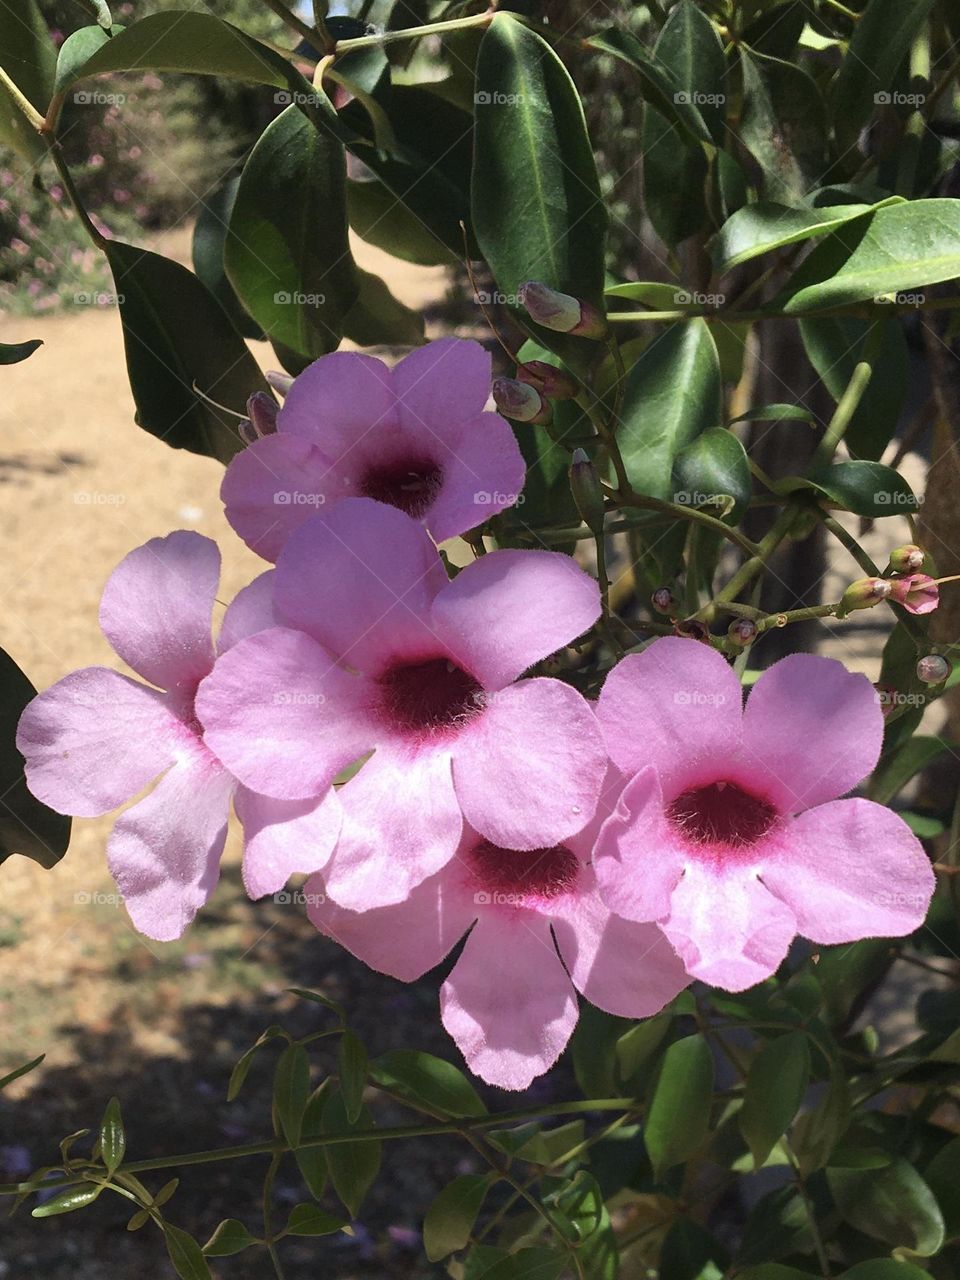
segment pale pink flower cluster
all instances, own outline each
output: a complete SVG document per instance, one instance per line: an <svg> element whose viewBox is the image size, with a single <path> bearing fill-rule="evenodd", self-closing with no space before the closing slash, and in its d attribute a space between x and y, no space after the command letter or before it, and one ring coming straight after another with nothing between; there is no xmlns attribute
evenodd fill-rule
<svg viewBox="0 0 960 1280"><path fill-rule="evenodd" d="M522 1089L558 1059L577 1021L577 993L610 1013L639 1019L659 1011L695 977L736 992L774 973L798 932L818 944L909 933L923 921L934 879L923 849L899 817L866 799L838 799L869 774L879 756L884 720L871 684L833 661L802 655L785 659L761 677L743 709L740 683L720 653L692 639L662 638L616 665L594 704L562 680L535 674L537 665L591 629L601 613L597 583L567 555L542 551L493 550L450 577L435 541L475 528L520 493L524 467L508 424L484 409L490 384L489 358L476 343L449 340L427 345L390 370L370 357L338 354L320 359L293 382L272 433L250 445L230 466L222 488L229 518L244 539L275 564L235 597L213 642L210 625L221 566L217 546L197 533L178 531L133 550L110 577L101 603L101 626L117 653L147 684L100 667L77 671L34 699L21 720L19 739L33 793L61 812L92 817L151 790L118 818L109 841L109 862L136 928L161 941L178 937L216 886L231 800L244 829L243 882L253 898L280 891L293 873L305 873L312 922L376 969L408 982L429 971L467 938L441 989L442 1021L478 1076L507 1089Z"/></svg>

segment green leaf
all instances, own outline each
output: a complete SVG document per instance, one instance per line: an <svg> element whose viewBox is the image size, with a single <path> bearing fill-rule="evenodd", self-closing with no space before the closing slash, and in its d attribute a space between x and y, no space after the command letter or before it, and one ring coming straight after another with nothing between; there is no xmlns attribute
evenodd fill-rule
<svg viewBox="0 0 960 1280"><path fill-rule="evenodd" d="M660 1177L664 1171L688 1159L701 1146L708 1132L713 1091L714 1071L712 1055L703 1036L695 1035L675 1041L664 1054L660 1071L648 1106L644 1134L647 1150L656 1175Z"/></svg>
<svg viewBox="0 0 960 1280"><path fill-rule="evenodd" d="M714 342L705 320L696 318L671 326L643 352L628 374L618 438L629 479L637 491L666 500L672 500L674 459L681 449L704 431L719 425L722 420L722 393L719 362Z"/></svg>
<svg viewBox="0 0 960 1280"><path fill-rule="evenodd" d="M260 1048L271 1040L285 1036L283 1029L278 1026L272 1026L263 1032L251 1048L244 1053L234 1066L228 1086L227 1101L233 1101L239 1093L245 1081L256 1055Z"/></svg>
<svg viewBox="0 0 960 1280"><path fill-rule="evenodd" d="M674 74L648 53L632 33L619 28L611 28L601 34L589 38L587 44L600 51L614 56L632 66L639 74L644 92L644 100L652 104L661 114L674 121L692 141L713 146L713 137L699 108L681 88Z"/></svg>
<svg viewBox="0 0 960 1280"><path fill-rule="evenodd" d="M204 195L194 228L192 247L192 260L195 274L221 305L233 324L244 337L259 339L264 337L262 329L245 311L226 275L224 264L225 241L239 183L239 175Z"/></svg>
<svg viewBox="0 0 960 1280"><path fill-rule="evenodd" d="M44 343L38 339L15 344L0 343L0 365L9 365L21 362L29 357Z"/></svg>
<svg viewBox="0 0 960 1280"><path fill-rule="evenodd" d="M746 452L738 437L722 427L713 427L704 432L677 453L673 464L674 502L694 507L715 506L720 508L719 514L729 518L730 523L736 524L742 518L752 495L752 482Z"/></svg>
<svg viewBox="0 0 960 1280"><path fill-rule="evenodd" d="M35 0L5 0L5 16L0 35L0 65L23 96L41 115L45 114L52 93L56 60L56 52L46 24ZM31 165L42 159L47 151L45 143L28 119L14 95L0 82L0 143L9 147ZM13 362L0 358L1 363Z"/></svg>
<svg viewBox="0 0 960 1280"><path fill-rule="evenodd" d="M297 1164L311 1195L317 1200L321 1198L326 1186L328 1175L328 1167L325 1150L320 1146L314 1147L298 1147L294 1153ZM312 1094L304 1111L301 1128L301 1141L320 1137L324 1133L323 1122L323 1111L328 1090L328 1081L324 1081Z"/></svg>
<svg viewBox="0 0 960 1280"><path fill-rule="evenodd" d="M539 1129L517 1147L513 1153L515 1158L547 1166L555 1164L566 1156L573 1149L580 1146L584 1139L585 1126L583 1119L578 1119L549 1130Z"/></svg>
<svg viewBox="0 0 960 1280"><path fill-rule="evenodd" d="M869 798L877 803L887 805L894 799L908 782L945 751L951 749L951 744L945 739L930 735L915 735L896 751L889 760L882 760L874 774L869 787Z"/></svg>
<svg viewBox="0 0 960 1280"><path fill-rule="evenodd" d="M288 988L289 993L300 999L321 1005L336 1015L341 1025L346 1025L346 1012L343 1005L322 993L299 988Z"/></svg>
<svg viewBox="0 0 960 1280"><path fill-rule="evenodd" d="M408 307L395 298L381 278L358 267L356 271L359 284L359 293L356 301L343 318L343 331L346 338L360 346L394 345L401 346L422 345L425 339L425 324L423 314Z"/></svg>
<svg viewBox="0 0 960 1280"><path fill-rule="evenodd" d="M319 1236L328 1235L343 1229L349 1223L326 1212L313 1203L302 1203L294 1206L290 1213L286 1228L288 1234L298 1236Z"/></svg>
<svg viewBox="0 0 960 1280"><path fill-rule="evenodd" d="M202 1249L203 1255L217 1257L232 1256L257 1243L256 1239L248 1230L243 1223L236 1219L228 1219L220 1222L213 1234Z"/></svg>
<svg viewBox="0 0 960 1280"><path fill-rule="evenodd" d="M682 301L692 296L675 285L662 282L639 281L609 285L604 292L607 297L619 298L642 303L653 310L672 310L695 303Z"/></svg>
<svg viewBox="0 0 960 1280"><path fill-rule="evenodd" d="M183 1280L213 1280L200 1245L185 1231L168 1223L163 1223L163 1230L169 1258L178 1276Z"/></svg>
<svg viewBox="0 0 960 1280"><path fill-rule="evenodd" d="M381 1157L381 1144L380 1140L368 1140L334 1143L327 1148L327 1160L333 1187L350 1214L355 1217L379 1170ZM327 1096L323 1113L324 1132L329 1135L350 1133L353 1129L370 1130L374 1126L368 1108L362 1107L356 1125L351 1125L347 1118L342 1097L337 1091Z"/></svg>
<svg viewBox="0 0 960 1280"><path fill-rule="evenodd" d="M370 1074L374 1082L435 1113L457 1118L486 1116L487 1110L473 1087L463 1073L449 1062L424 1052L412 1050L396 1050L383 1055L371 1063Z"/></svg>
<svg viewBox="0 0 960 1280"><path fill-rule="evenodd" d="M954 1238L960 1231L960 1138L955 1138L945 1144L926 1166L922 1175L936 1198L943 1217L948 1238Z"/></svg>
<svg viewBox="0 0 960 1280"><path fill-rule="evenodd" d="M624 1082L630 1083L644 1067L648 1065L660 1047L671 1025L672 1015L666 1011L653 1017L638 1022L616 1040L615 1055L620 1076Z"/></svg>
<svg viewBox="0 0 960 1280"><path fill-rule="evenodd" d="M753 1155L755 1167L759 1169L765 1162L773 1148L792 1122L803 1100L810 1078L810 1055L806 1033L793 1032L768 1041L760 1050L751 1063L746 1083L743 1105L738 1117L740 1129Z"/></svg>
<svg viewBox="0 0 960 1280"><path fill-rule="evenodd" d="M100 1129L100 1144L101 1156L108 1171L112 1174L122 1162L126 1147L126 1141L119 1100L115 1097L110 1099L103 1116Z"/></svg>
<svg viewBox="0 0 960 1280"><path fill-rule="evenodd" d="M835 205L824 207L793 207L767 200L746 205L735 212L718 231L711 244L711 257L715 270L721 274L746 261L785 246L828 234L852 219L870 211L872 206L864 204Z"/></svg>
<svg viewBox="0 0 960 1280"><path fill-rule="evenodd" d="M309 94L310 86L281 55L213 14L187 11L167 11L142 17L129 27L115 25L110 33L94 26L82 28L69 37L61 47L56 72L56 94L62 95L79 80L99 73L148 69L197 73L282 88L292 85Z"/></svg>
<svg viewBox="0 0 960 1280"><path fill-rule="evenodd" d="M273 1103L281 1131L291 1146L296 1146L300 1139L303 1117L310 1091L310 1065L306 1049L300 1043L291 1043L286 1047L278 1060L274 1077Z"/></svg>
<svg viewBox="0 0 960 1280"><path fill-rule="evenodd" d="M890 1259L877 1259L859 1263L842 1274L841 1280L929 1280L930 1273L906 1262ZM776 1276L769 1279L776 1280Z"/></svg>
<svg viewBox="0 0 960 1280"><path fill-rule="evenodd" d="M819 181L825 169L827 128L825 108L815 82L797 65L741 50L744 96L739 136L760 166L763 174L763 194L767 198L792 204Z"/></svg>
<svg viewBox="0 0 960 1280"><path fill-rule="evenodd" d="M182 448L227 462L242 448L235 421L200 396L197 392L243 415L248 397L257 390L270 391L253 357L216 300L190 271L163 256L116 241L109 241L103 246L113 272L123 330L128 376L136 405L138 425L174 448Z"/></svg>
<svg viewBox="0 0 960 1280"><path fill-rule="evenodd" d="M767 1263L772 1259L811 1251L813 1243L806 1206L795 1186L789 1185L780 1187L764 1196L754 1205L749 1214L744 1229L738 1257L742 1263L751 1264L762 1261ZM758 1268L765 1280L774 1280L774 1276L768 1274L764 1268Z"/></svg>
<svg viewBox="0 0 960 1280"><path fill-rule="evenodd" d="M726 1251L707 1228L690 1218L679 1218L670 1228L664 1240L658 1259L658 1274L671 1280L723 1280L728 1259Z"/></svg>
<svg viewBox="0 0 960 1280"><path fill-rule="evenodd" d="M786 477L776 483L777 492L784 494L809 489L821 495L835 506L862 516L875 517L917 514L919 507L918 499L903 476L892 468L876 462L859 460L837 463L813 477Z"/></svg>
<svg viewBox="0 0 960 1280"><path fill-rule="evenodd" d="M711 136L719 143L724 137L724 109L727 69L723 46L712 23L693 0L680 0L671 10L656 41L654 55L659 64L671 74L681 93L698 108Z"/></svg>
<svg viewBox="0 0 960 1280"><path fill-rule="evenodd" d="M489 1178L480 1175L468 1174L456 1178L436 1196L426 1213L423 1225L423 1238L426 1255L431 1262L436 1262L465 1247L469 1242L473 1227L490 1185Z"/></svg>
<svg viewBox="0 0 960 1280"><path fill-rule="evenodd" d="M846 150L855 144L859 131L874 111L878 95L889 95L894 88L897 71L910 49L912 41L931 9L934 0L910 0L910 4L897 0L870 0L857 22L832 88L831 113L842 149Z"/></svg>
<svg viewBox="0 0 960 1280"><path fill-rule="evenodd" d="M605 216L592 147L588 137L580 98L563 64L541 37L505 13L497 14L484 35L477 60L475 146L471 196L475 236L501 291L514 300L521 284L532 279L603 308ZM583 362L594 358L596 343L529 326L543 345Z"/></svg>
<svg viewBox="0 0 960 1280"><path fill-rule="evenodd" d="M44 1060L46 1054L42 1054L34 1059L14 1069L0 1078L0 1090L4 1089L11 1083L35 1070Z"/></svg>
<svg viewBox="0 0 960 1280"><path fill-rule="evenodd" d="M782 403L773 403L752 408L731 419L731 424L746 420L759 421L803 421L809 423L814 420L813 414L802 406L798 405Z"/></svg>
<svg viewBox="0 0 960 1280"><path fill-rule="evenodd" d="M362 1105L363 1095L366 1084L368 1060L366 1051L361 1041L352 1031L346 1030L341 1037L339 1049L339 1075L340 1089L347 1117L352 1124L356 1121Z"/></svg>
<svg viewBox="0 0 960 1280"><path fill-rule="evenodd" d="M813 1108L799 1117L794 1126L792 1136L792 1146L799 1159L801 1171L805 1177L827 1164L833 1151L849 1125L851 1104L849 1087L843 1069L836 1062L832 1065L828 1088Z"/></svg>
<svg viewBox="0 0 960 1280"><path fill-rule="evenodd" d="M849 945L822 948L815 972L824 997L825 1016L831 1026L839 1026L846 1022L862 991L870 987L890 963L890 944L887 940L866 939Z"/></svg>
<svg viewBox="0 0 960 1280"><path fill-rule="evenodd" d="M46 868L53 867L63 856L70 840L71 819L56 813L37 800L29 790L24 776L25 762L16 745L17 726L23 710L36 694L36 690L25 674L6 652L0 648L0 863L14 853L22 854Z"/></svg>
<svg viewBox="0 0 960 1280"><path fill-rule="evenodd" d="M82 1209L96 1200L104 1188L102 1184L93 1185L86 1183L76 1187L72 1187L33 1209L32 1216L36 1218L42 1218L54 1216Z"/></svg>
<svg viewBox="0 0 960 1280"><path fill-rule="evenodd" d="M931 1189L912 1165L897 1156L888 1166L866 1170L830 1168L826 1171L827 1180L838 1209L848 1223L868 1235L892 1246L904 1247L921 1256L930 1257L939 1250L945 1238L944 1219Z"/></svg>
<svg viewBox="0 0 960 1280"><path fill-rule="evenodd" d="M351 227L362 239L402 260L426 266L451 266L457 261L456 256L421 220L413 210L406 207L381 180L348 180L346 192L348 215Z"/></svg>
<svg viewBox="0 0 960 1280"><path fill-rule="evenodd" d="M470 1273L470 1280L557 1280L567 1273L568 1262L566 1254L560 1254L541 1247L530 1247L521 1249L505 1258L495 1261L490 1267Z"/></svg>
<svg viewBox="0 0 960 1280"><path fill-rule="evenodd" d="M924 287L960 276L960 200L941 198L918 200L879 207L825 237L796 271L770 307L799 315L813 310L866 302L880 303L905 292L909 296Z"/></svg>
<svg viewBox="0 0 960 1280"><path fill-rule="evenodd" d="M223 253L227 276L244 306L272 339L309 358L325 354L339 346L345 316L359 296L359 283L349 244L345 196L345 158L342 144L328 132L315 127L296 106L290 106L266 128L250 155L241 176Z"/></svg>

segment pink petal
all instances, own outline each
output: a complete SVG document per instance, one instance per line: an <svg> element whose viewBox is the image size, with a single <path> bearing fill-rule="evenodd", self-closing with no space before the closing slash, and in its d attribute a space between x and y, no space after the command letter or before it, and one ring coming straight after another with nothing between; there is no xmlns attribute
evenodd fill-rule
<svg viewBox="0 0 960 1280"><path fill-rule="evenodd" d="M460 892L453 878L445 869L414 888L405 900L394 905L356 912L340 908L326 892L322 877L312 877L305 887L309 918L320 931L340 944L373 969L406 982L415 980L434 967L447 955L475 918L473 903Z"/></svg>
<svg viewBox="0 0 960 1280"><path fill-rule="evenodd" d="M764 781L764 790L781 808L798 811L835 798L854 788L875 766L881 749L883 733L883 714L874 688L865 675L851 673L838 661L806 654L795 654L782 659L762 675L748 698L743 731L743 759Z"/></svg>
<svg viewBox="0 0 960 1280"><path fill-rule="evenodd" d="M138 931L161 942L178 938L211 894L219 878L219 864L225 840L232 779L207 752L200 748L176 763L146 798L120 816L108 841L109 868L123 896L131 919Z"/></svg>
<svg viewBox="0 0 960 1280"><path fill-rule="evenodd" d="M274 434L259 439L236 455L227 468L220 492L228 522L248 546L266 560L275 561L291 533L327 504L353 493L340 472L332 467L328 455L299 435Z"/></svg>
<svg viewBox="0 0 960 1280"><path fill-rule="evenodd" d="M451 779L449 754L440 751L403 754L380 747L339 793L344 812L343 829L331 864L325 876L328 895L339 905L356 912L391 905L406 899L411 891L449 862L457 851L463 822Z"/></svg>
<svg viewBox="0 0 960 1280"><path fill-rule="evenodd" d="M438 641L428 621L431 601L447 578L436 550L421 525L397 509L362 498L342 500L325 515L315 517L292 535L278 561L275 600L276 611L286 622L307 632L350 666L378 675L392 657L438 653Z"/></svg>
<svg viewBox="0 0 960 1280"><path fill-rule="evenodd" d="M611 757L620 769L631 775L654 762L665 794L673 792L678 784L693 785L701 774L712 779L722 763L735 755L740 744L742 695L738 677L720 654L696 640L666 636L656 640L640 653L626 656L609 674L599 697L597 713Z"/></svg>
<svg viewBox="0 0 960 1280"><path fill-rule="evenodd" d="M413 351L393 368L393 385L397 399L401 426L416 431L427 430L444 439L451 426L474 417L483 410L491 391L491 356L480 344L471 340L444 338L429 343Z"/></svg>
<svg viewBox="0 0 960 1280"><path fill-rule="evenodd" d="M923 923L935 885L935 877L924 849L900 817L887 808L863 799L837 800L805 812L783 830L782 848L761 867L761 877L768 890L784 901L796 916L798 933L820 944L846 943L868 937L900 937L915 931Z"/></svg>
<svg viewBox="0 0 960 1280"><path fill-rule="evenodd" d="M194 532L181 530L149 541L128 554L111 575L104 590L100 607L100 625L115 651L136 672L164 690L182 689L191 695L197 683L209 670L213 661L211 617L219 581L220 554L215 542Z"/></svg>
<svg viewBox="0 0 960 1280"><path fill-rule="evenodd" d="M296 800L323 795L341 770L358 758L373 744L373 729L363 709L367 683L342 671L322 647L302 633L275 627L240 641L220 658L197 692L196 710L204 729L204 741L240 782L254 790L278 799Z"/></svg>
<svg viewBox="0 0 960 1280"><path fill-rule="evenodd" d="M97 666L72 673L38 696L25 709L18 725L17 746L26 759L26 782L35 796L59 812L86 817L107 813L135 795L170 764L181 744L191 737L185 725L166 707L160 694L113 671Z"/></svg>
<svg viewBox="0 0 960 1280"><path fill-rule="evenodd" d="M500 550L473 561L436 596L431 616L438 635L462 663L487 689L501 689L534 664L587 632L600 615L599 585L566 554L531 550Z"/></svg>
<svg viewBox="0 0 960 1280"><path fill-rule="evenodd" d="M502 848L529 849L553 846L582 829L595 812L608 761L590 705L570 686L553 679L539 678L520 682L493 695L483 712L465 725L453 744L453 774L457 797L468 821L480 834Z"/></svg>
<svg viewBox="0 0 960 1280"><path fill-rule="evenodd" d="M657 1013L689 984L690 979L682 963L656 924L631 922L611 913L601 901L592 871L585 868L578 891L548 904L547 911L552 920L558 948L575 987L594 1005L608 1012L625 1017L644 1018Z"/></svg>
<svg viewBox="0 0 960 1280"><path fill-rule="evenodd" d="M508 1090L522 1090L552 1066L563 1051L576 1024L578 1013L574 990L553 946L548 921L529 912L492 912L482 918L467 939L462 952L441 990L442 1022L459 1047L472 1071L486 1082Z"/></svg>
<svg viewBox="0 0 960 1280"><path fill-rule="evenodd" d="M663 919L669 914L671 897L683 872L684 858L669 828L664 812L663 801L656 770L648 765L625 786L613 815L603 825L594 852L594 863L601 895L608 908L629 920L649 922Z"/></svg>
<svg viewBox="0 0 960 1280"><path fill-rule="evenodd" d="M235 796L235 809L244 829L243 879L248 895L254 899L279 892L293 874L316 872L326 866L332 854L341 828L342 812L336 793L331 789L318 800L295 801L273 800L240 786Z"/></svg>
<svg viewBox="0 0 960 1280"><path fill-rule="evenodd" d="M273 608L273 590L275 575L273 570L267 570L239 591L225 611L217 642L218 652L222 653L246 637L276 626L277 622Z"/></svg>
<svg viewBox="0 0 960 1280"><path fill-rule="evenodd" d="M741 991L771 976L782 962L798 929L793 911L762 884L756 868L741 866L724 870L709 863L690 860L672 896L670 916L660 924L692 977L729 991Z"/></svg>
<svg viewBox="0 0 960 1280"><path fill-rule="evenodd" d="M485 413L461 426L450 443L438 449L438 458L443 467L443 482L435 502L424 517L424 523L435 540L440 542L466 532L516 503L525 482L525 463L509 423L494 413Z"/></svg>
<svg viewBox="0 0 960 1280"><path fill-rule="evenodd" d="M338 352L319 358L295 379L278 414L278 431L302 437L321 447L328 455L337 456L346 451L371 428L396 419L395 401L391 373L383 363L373 357L354 353Z"/></svg>

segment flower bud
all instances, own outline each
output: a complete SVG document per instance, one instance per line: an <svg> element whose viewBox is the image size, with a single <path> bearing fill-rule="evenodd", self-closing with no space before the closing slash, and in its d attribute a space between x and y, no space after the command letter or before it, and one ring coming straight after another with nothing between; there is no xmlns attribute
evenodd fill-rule
<svg viewBox="0 0 960 1280"><path fill-rule="evenodd" d="M916 673L918 680L925 684L936 685L943 683L951 673L951 665L946 658L938 654L929 654L919 660L916 669Z"/></svg>
<svg viewBox="0 0 960 1280"><path fill-rule="evenodd" d="M517 379L536 388L546 397L559 400L572 399L579 393L579 387L577 381L565 371L543 361L534 360L519 364L517 372Z"/></svg>
<svg viewBox="0 0 960 1280"><path fill-rule="evenodd" d="M693 639L705 643L710 643L710 632L705 624L695 619L686 619L680 621L676 621L674 625L678 636Z"/></svg>
<svg viewBox="0 0 960 1280"><path fill-rule="evenodd" d="M494 381L492 389L495 402L498 409L503 415L515 421L536 424L548 422L553 418L550 406L536 387L512 378L499 378Z"/></svg>
<svg viewBox="0 0 960 1280"><path fill-rule="evenodd" d="M271 387L281 395L286 396L293 384L294 380L293 376L277 371L266 371L265 376L266 380Z"/></svg>
<svg viewBox="0 0 960 1280"><path fill-rule="evenodd" d="M519 300L533 321L549 330L590 338L603 338L607 328L605 317L591 304L568 294L557 291L538 281L528 281L519 287Z"/></svg>
<svg viewBox="0 0 960 1280"><path fill-rule="evenodd" d="M276 433L277 429L277 418L279 407L274 399L264 391L257 391L248 398L247 405L247 415L257 438Z"/></svg>
<svg viewBox="0 0 960 1280"><path fill-rule="evenodd" d="M652 607L659 613L669 616L675 615L679 607L678 602L672 591L665 585L655 590L651 597Z"/></svg>
<svg viewBox="0 0 960 1280"><path fill-rule="evenodd" d="M569 474L571 490L578 510L587 527L598 537L602 534L604 526L604 495L598 474L594 466L583 449L577 448L573 454Z"/></svg>
<svg viewBox="0 0 960 1280"><path fill-rule="evenodd" d="M912 614L923 615L933 612L939 606L939 588L937 582L927 574L915 573L903 577L889 580L891 587L890 599L903 607Z"/></svg>
<svg viewBox="0 0 960 1280"><path fill-rule="evenodd" d="M890 555L890 571L901 574L911 573L921 569L924 563L925 555L922 549L914 544L906 544L893 550Z"/></svg>
<svg viewBox="0 0 960 1280"><path fill-rule="evenodd" d="M740 647L746 647L754 641L758 633L757 625L751 618L741 617L734 620L728 629L728 635L732 643Z"/></svg>
<svg viewBox="0 0 960 1280"><path fill-rule="evenodd" d="M842 618L852 611L870 608L890 597L892 589L890 582L881 578L871 577L857 580L848 586L844 593L836 613L837 618Z"/></svg>

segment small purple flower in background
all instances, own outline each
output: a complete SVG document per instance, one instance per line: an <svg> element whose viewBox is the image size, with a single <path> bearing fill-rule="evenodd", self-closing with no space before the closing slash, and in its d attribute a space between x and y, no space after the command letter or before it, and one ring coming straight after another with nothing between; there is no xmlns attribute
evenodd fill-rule
<svg viewBox="0 0 960 1280"><path fill-rule="evenodd" d="M245 542L266 560L275 561L290 533L323 506L349 496L365 496L394 506L421 522L438 542L468 531L517 501L526 470L511 428L498 414L483 411L492 387L490 355L477 342L445 338L417 349L391 369L371 356L339 352L318 359L293 381L277 419L277 433L251 444L230 463L221 490L228 520Z"/></svg>

